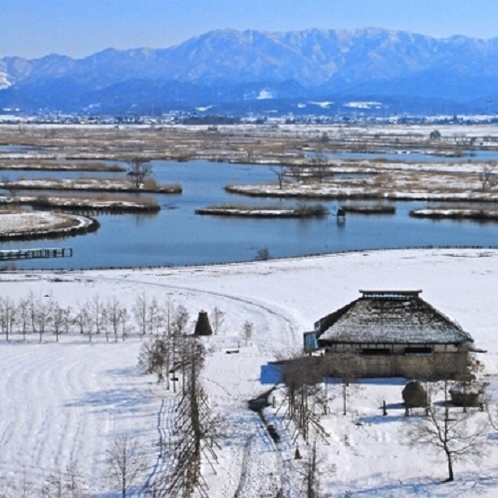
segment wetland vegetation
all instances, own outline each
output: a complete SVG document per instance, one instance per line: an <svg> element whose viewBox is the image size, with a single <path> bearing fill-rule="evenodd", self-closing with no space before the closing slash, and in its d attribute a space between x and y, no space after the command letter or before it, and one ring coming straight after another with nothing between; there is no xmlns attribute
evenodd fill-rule
<svg viewBox="0 0 498 498"><path fill-rule="evenodd" d="M435 138L432 126L286 125L241 125L230 126L106 126L84 127L63 125L46 128L34 126L0 126L0 176L4 194L0 200L5 205L31 206L37 209L95 215L102 226L91 243L106 248L116 243L115 254L97 265L128 265L139 259L157 264L234 261L251 259L258 247L268 246L275 257L309 254L366 248L414 246L412 223L418 223L417 244L490 244L496 237L466 224L465 230L448 225L434 236L430 220L408 222L409 212L429 208L433 210L496 210L498 206L497 167L498 127L491 125L451 125L439 127L440 134ZM149 163L152 167L142 179L130 174L130 167ZM348 222L338 227L331 225L332 217L340 208L348 214ZM392 239L393 225L401 224L396 240ZM122 217L107 218L106 213L122 213ZM189 233L205 234L192 241ZM230 222L233 215L249 219ZM218 214L208 219L195 214ZM135 235L122 241L123 233ZM90 264L86 250L84 265Z"/></svg>

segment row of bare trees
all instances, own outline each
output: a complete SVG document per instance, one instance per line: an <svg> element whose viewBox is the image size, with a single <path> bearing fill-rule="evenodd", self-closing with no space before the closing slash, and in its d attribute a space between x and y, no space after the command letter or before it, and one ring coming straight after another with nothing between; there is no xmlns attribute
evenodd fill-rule
<svg viewBox="0 0 498 498"><path fill-rule="evenodd" d="M72 461L64 471L56 471L50 472L38 479L24 473L13 480L4 476L0 475L0 497L5 498L30 498L34 496L44 498L84 498L93 496L76 463ZM106 464L104 471L101 477L104 486L114 489L119 489L122 498L132 495L136 496L142 479L148 467L146 455L136 439L124 434L114 440L111 446L107 451Z"/></svg>
<svg viewBox="0 0 498 498"><path fill-rule="evenodd" d="M102 337L107 341L125 340L130 334L137 334L141 336L169 336L185 332L190 319L187 310L182 306L177 306L168 299L162 302L144 293L138 295L131 307L121 302L114 296L104 299L97 294L74 306L62 306L51 294L37 295L30 291L27 297L16 300L9 296L0 296L0 333L8 342L14 335L21 336L24 341L30 336L37 336L39 342L43 342L44 338L51 334L57 343L62 335L77 334L87 337L90 342L97 336ZM224 322L225 313L215 307L212 313L213 332L218 334Z"/></svg>
<svg viewBox="0 0 498 498"><path fill-rule="evenodd" d="M105 481L115 489L119 489L122 498L142 493L158 497L188 496L195 491L202 496L208 496L207 487L202 477L201 468L202 455L212 465L217 459L213 447L218 445L220 421L212 416L207 396L199 379L206 357L206 350L200 339L189 333L190 318L187 309L181 305L175 306L168 300L162 309L155 299L142 294L137 297L132 310L140 334L147 336L141 347L138 360L139 366L144 373L156 375L159 383L164 383L169 390L171 385L178 398L173 434L166 440L160 441L161 451L174 465L164 467L144 481L148 467L147 456L134 437L124 434L116 439L107 452L107 463ZM224 313L216 307L212 314L218 328L223 324ZM161 327L156 326L157 319L163 323Z"/></svg>
<svg viewBox="0 0 498 498"><path fill-rule="evenodd" d="M71 462L64 471L47 472L47 474L38 478L29 475L25 472L15 477L14 479L5 475L0 475L0 496L3 498L30 498L34 496L44 498L84 498L90 496L89 488L75 462Z"/></svg>
<svg viewBox="0 0 498 498"><path fill-rule="evenodd" d="M200 338L186 333L187 313L180 305L171 316L170 327L166 334L152 338L143 343L139 356L139 365L145 373L156 374L158 382L164 382L168 390L173 383L173 390L178 396L174 428L174 432L166 443L166 451L175 463L158 474L151 485L154 496L160 497L173 496L189 496L195 492L201 496L209 496L207 486L202 476L201 467L202 458L214 468L213 463L218 460L213 446L218 446L217 440L220 433L221 421L214 417L206 394L200 381L200 373L205 363L206 349ZM218 312L218 321L222 317ZM177 382L181 382L178 389Z"/></svg>
<svg viewBox="0 0 498 498"><path fill-rule="evenodd" d="M158 496L190 496L195 492L204 497L209 497L208 488L201 471L201 464L202 460L211 465L213 472L217 456L214 450L214 446L219 447L217 441L220 434L220 420L213 417L211 408L199 377L205 361L206 350L198 338L191 338L185 345L185 355L189 363L184 367L182 392L178 404L175 422L175 429L176 439L173 444L172 452L175 463L173 470L166 473L167 483L166 489Z"/></svg>
<svg viewBox="0 0 498 498"><path fill-rule="evenodd" d="M130 322L130 315L126 307L114 297L105 301L97 295L81 303L75 307L67 306L62 306L50 295L36 295L31 292L28 296L17 301L8 296L0 296L0 330L7 340L11 339L14 334L21 335L24 341L31 335L37 335L40 343L48 333L53 335L58 343L61 336L73 333L85 334L91 342L94 335L100 334L108 340L112 337L117 341L119 336L123 341L132 329Z"/></svg>

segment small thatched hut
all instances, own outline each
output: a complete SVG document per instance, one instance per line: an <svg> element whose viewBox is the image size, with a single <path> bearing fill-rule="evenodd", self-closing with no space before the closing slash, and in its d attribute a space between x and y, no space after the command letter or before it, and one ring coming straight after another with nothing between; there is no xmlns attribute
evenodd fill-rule
<svg viewBox="0 0 498 498"><path fill-rule="evenodd" d="M198 317L195 327L194 335L199 336L206 336L213 335L213 331L211 327L207 311L200 311Z"/></svg>

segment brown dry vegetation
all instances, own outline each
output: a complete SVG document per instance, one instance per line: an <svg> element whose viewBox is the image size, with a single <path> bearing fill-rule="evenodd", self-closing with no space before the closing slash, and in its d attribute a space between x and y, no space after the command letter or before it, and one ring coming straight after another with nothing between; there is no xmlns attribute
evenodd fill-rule
<svg viewBox="0 0 498 498"><path fill-rule="evenodd" d="M196 214L206 215L229 216L237 216L263 218L272 217L278 217L285 218L290 217L299 218L322 217L328 214L328 210L323 206L319 204L311 205L300 204L294 207L286 208L279 206L252 206L245 204L237 203L235 204L215 205L195 210Z"/></svg>
<svg viewBox="0 0 498 498"><path fill-rule="evenodd" d="M127 169L116 164L110 165L100 162L87 160L85 161L75 161L61 162L56 160L28 158L14 159L0 159L0 169L17 171L22 170L30 171L35 170L58 171L77 171L100 172L123 172Z"/></svg>
<svg viewBox="0 0 498 498"><path fill-rule="evenodd" d="M151 179L145 180L142 186L138 188L126 179L99 179L83 177L71 180L61 179L56 179L48 177L42 179L25 180L23 177L16 181L4 180L0 180L0 188L8 188L16 190L49 190L72 191L101 192L111 192L122 193L120 192L179 194L182 192L181 186L177 184L160 185Z"/></svg>
<svg viewBox="0 0 498 498"><path fill-rule="evenodd" d="M31 199L26 202L36 208L51 209L58 209L80 211L99 211L120 213L129 212L152 212L159 211L160 207L156 200L151 198L135 197L118 197L107 195L99 195L91 198L50 197L40 196Z"/></svg>
<svg viewBox="0 0 498 498"><path fill-rule="evenodd" d="M441 139L430 140L429 135L434 129L434 125L408 126L310 125L289 126L245 125L210 127L202 126L104 127L55 126L48 128L26 126L12 126L0 126L0 144L31 145L48 148L36 151L38 160L42 161L55 155L76 160L86 159L128 160L137 158L150 159L169 159L183 161L199 159L257 164L270 164L300 168L311 168L313 155L337 151L384 152L389 150L428 152L455 157L471 147L485 150L498 149L498 128L491 126L440 126ZM398 161L375 160L352 161L340 160L328 161L324 155L327 174L320 182L320 189L314 189L314 181L304 180L285 181L281 189L277 184L267 189L267 195L293 197L291 189L302 188L302 197L371 197L400 198L418 195L422 198L435 194L451 197L469 194L469 198L497 201L498 188L484 191L478 175L484 164L474 163L431 163L417 164L405 162L401 153ZM371 172L371 177L340 179L342 173L353 174ZM324 195L319 192L324 185L334 187ZM1 165L16 160L0 157ZM244 194L261 195L255 190Z"/></svg>
<svg viewBox="0 0 498 498"><path fill-rule="evenodd" d="M366 128L359 126L283 126L276 127L261 125L221 126L212 131L203 126L121 127L98 127L56 126L46 129L26 125L21 128L14 126L0 126L0 144L21 145L31 145L50 148L45 153L49 156L56 155L73 159L131 159L138 156L153 159L167 159L188 160L198 158L206 158L214 160L228 160L254 162L275 160L280 163L302 159L307 152L320 150L329 151L346 150L359 152L384 150L395 148L399 150L429 149L444 155L459 156L462 150L471 146L471 139L461 132L443 131L441 140L429 140L430 126L424 131L407 129L404 133L397 128L387 126ZM472 136L472 144L478 143L481 149L496 147L497 141L495 134L487 134L475 140Z"/></svg>

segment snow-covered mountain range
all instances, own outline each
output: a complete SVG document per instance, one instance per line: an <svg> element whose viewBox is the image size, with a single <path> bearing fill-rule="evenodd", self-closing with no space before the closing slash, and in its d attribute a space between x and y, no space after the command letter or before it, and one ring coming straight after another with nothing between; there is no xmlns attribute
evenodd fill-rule
<svg viewBox="0 0 498 498"><path fill-rule="evenodd" d="M487 40L457 36L441 39L411 33L373 28L351 30L311 30L281 33L266 33L255 31L216 30L188 40L179 45L163 49L105 50L82 59L52 54L39 59L28 60L17 57L0 58L0 106L28 111L43 109L80 112L86 108L103 112L157 111L194 106L218 106L222 109L230 105L270 100L282 103L305 99L375 98L408 106L415 101L437 106L437 103L485 112L491 107L498 96L498 37Z"/></svg>

